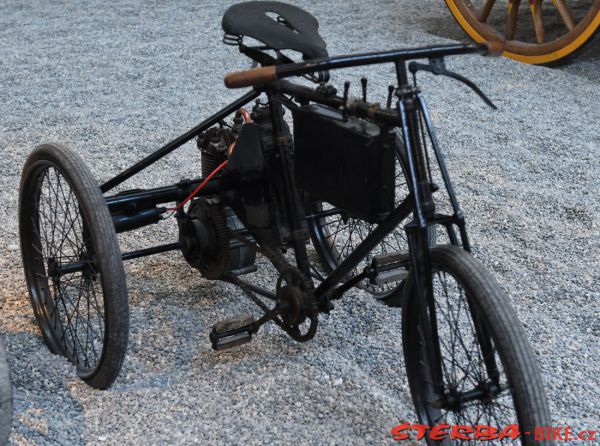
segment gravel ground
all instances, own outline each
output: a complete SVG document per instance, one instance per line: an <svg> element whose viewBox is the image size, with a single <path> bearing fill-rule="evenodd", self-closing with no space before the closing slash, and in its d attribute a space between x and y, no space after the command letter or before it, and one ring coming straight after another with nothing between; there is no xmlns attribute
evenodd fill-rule
<svg viewBox="0 0 600 446"><path fill-rule="evenodd" d="M14 444L238 444L389 444L389 429L403 419L414 419L403 367L398 313L382 307L360 292L351 292L323 322L314 341L299 345L271 326L264 329L249 346L222 353L212 352L207 335L214 321L252 310L250 304L230 285L205 281L174 253L127 264L131 309L130 349L120 377L109 391L94 391L81 382L65 359L49 354L36 328L24 285L17 242L17 193L20 170L31 148L43 141L59 141L79 152L102 181L190 127L239 94L223 88L223 73L249 65L234 49L221 44L220 17L231 1L113 2L2 1L0 7L0 206L0 250L1 328L9 353L15 400ZM423 78L460 198L466 212L477 256L495 273L522 319L541 366L556 424L600 430L600 376L598 372L600 320L600 199L600 134L598 130L598 50L593 49L572 66L554 70L517 64L512 61L471 57L452 60L449 65L479 82L501 109L491 113L474 95L450 81ZM331 54L442 42L463 37L441 1L395 0L351 1L297 2L318 17ZM126 186L147 187L171 182L196 173L198 154L190 144ZM120 238L124 250L175 237L175 227L167 225ZM369 75L373 93L383 97L393 72L388 66L378 74L367 68L336 76Z"/></svg>

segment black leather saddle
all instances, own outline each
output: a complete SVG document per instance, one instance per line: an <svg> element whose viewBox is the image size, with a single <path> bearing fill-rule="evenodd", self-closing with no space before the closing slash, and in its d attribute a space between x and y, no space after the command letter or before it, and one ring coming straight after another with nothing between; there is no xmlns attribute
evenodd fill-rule
<svg viewBox="0 0 600 446"><path fill-rule="evenodd" d="M318 22L312 15L298 7L281 2L271 1L251 1L231 6L225 13L222 20L222 27L227 36L234 36L240 38L244 36L248 36L261 42L266 46L274 50L293 50L302 53L304 59L310 59L327 56L326 44L318 33Z"/></svg>

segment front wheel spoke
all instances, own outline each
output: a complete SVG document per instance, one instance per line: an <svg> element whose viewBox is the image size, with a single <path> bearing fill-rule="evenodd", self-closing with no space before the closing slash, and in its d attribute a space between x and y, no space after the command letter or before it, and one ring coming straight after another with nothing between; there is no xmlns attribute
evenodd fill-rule
<svg viewBox="0 0 600 446"><path fill-rule="evenodd" d="M461 335L458 331L458 327L453 324L449 324L450 333L453 340L458 341L464 352L468 362L466 369L459 365L455 358L455 353L456 349L453 344L452 348L448 347L442 340L442 336L438 336L441 345L443 345L451 354L453 358L453 363L462 371L464 375L463 379L455 384L460 385L468 377L470 377L469 372L471 368L472 363L472 359L471 352L467 349L463 339ZM444 314L438 305L438 309L440 313ZM447 321L448 319L447 315L446 317Z"/></svg>
<svg viewBox="0 0 600 446"><path fill-rule="evenodd" d="M461 287L461 297L460 302L464 301L463 300L467 302L467 317L468 324L471 329L472 341L472 349L467 349L462 336L459 337L460 342L465 352L469 359L469 366L473 368L477 367L481 364L483 359L480 353L479 344L477 334L473 324L475 322L472 320L471 313L466 296ZM475 353L479 360L475 363L473 360L473 350L475 350Z"/></svg>
<svg viewBox="0 0 600 446"><path fill-rule="evenodd" d="M501 422L498 418L495 410L493 410L494 402L494 401L491 402L486 405L489 407L489 411L490 417L491 418L495 421L497 427L499 428L503 427Z"/></svg>

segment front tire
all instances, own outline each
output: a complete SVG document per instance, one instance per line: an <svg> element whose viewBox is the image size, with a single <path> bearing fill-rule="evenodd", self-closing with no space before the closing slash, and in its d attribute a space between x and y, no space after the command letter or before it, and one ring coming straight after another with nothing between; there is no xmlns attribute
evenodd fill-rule
<svg viewBox="0 0 600 446"><path fill-rule="evenodd" d="M475 426L481 424L496 427L500 430L512 424L518 424L522 436L514 444L535 445L551 445L551 441L533 441L535 427L552 425L544 389L534 355L521 324L501 288L484 267L467 252L455 246L440 246L430 249L435 322L429 305L424 318L414 281L409 277L405 291L405 306L403 310L403 343L407 375L416 412L421 423L432 426L445 422L451 425ZM432 364L431 351L435 349L435 337L439 340L441 364ZM436 370L441 372L443 392L433 383ZM430 445L455 445L448 439L443 442L427 439Z"/></svg>

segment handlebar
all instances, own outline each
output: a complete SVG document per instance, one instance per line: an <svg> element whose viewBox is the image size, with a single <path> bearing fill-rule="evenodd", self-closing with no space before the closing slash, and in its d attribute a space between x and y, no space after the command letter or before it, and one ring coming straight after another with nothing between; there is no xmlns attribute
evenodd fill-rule
<svg viewBox="0 0 600 446"><path fill-rule="evenodd" d="M394 50L382 52L377 52L321 58L298 63L263 67L242 71L230 73L225 76L225 84L227 88L239 88L262 85L282 78L335 69L357 66L429 58L437 58L446 56L470 54L479 54L489 56L498 56L502 54L505 45L501 42L494 41L475 45L459 44Z"/></svg>

